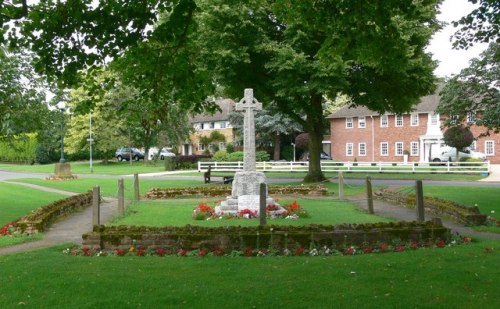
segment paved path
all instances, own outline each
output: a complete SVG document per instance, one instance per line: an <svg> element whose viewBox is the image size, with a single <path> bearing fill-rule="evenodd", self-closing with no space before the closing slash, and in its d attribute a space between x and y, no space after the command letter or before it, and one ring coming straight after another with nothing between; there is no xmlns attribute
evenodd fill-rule
<svg viewBox="0 0 500 309"><path fill-rule="evenodd" d="M82 234L92 231L92 223L93 213L92 207L87 207L82 211L71 214L70 216L59 221L53 224L48 230L44 232L44 237L42 240L33 242L25 243L8 247L0 248L0 255L17 252L25 251L67 243L82 244ZM101 210L100 217L101 223L106 223L118 214L118 204L116 199L110 198L104 198L103 202L101 202ZM77 193L58 190L34 185L30 185L42 190L51 192L55 192L66 195L74 195Z"/></svg>

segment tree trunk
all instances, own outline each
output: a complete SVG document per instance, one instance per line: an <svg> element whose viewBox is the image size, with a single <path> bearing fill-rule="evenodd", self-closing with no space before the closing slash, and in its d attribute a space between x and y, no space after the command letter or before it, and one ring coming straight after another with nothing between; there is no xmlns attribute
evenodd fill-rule
<svg viewBox="0 0 500 309"><path fill-rule="evenodd" d="M320 154L322 150L323 129L322 108L321 104L322 100L322 96L318 94L312 97L311 100L310 108L307 113L306 125L306 129L309 134L309 168L308 173L304 179L304 182L320 182L326 179L321 169Z"/></svg>
<svg viewBox="0 0 500 309"><path fill-rule="evenodd" d="M281 141L280 134L278 133L276 133L274 137L274 149L273 160L277 161L280 160L280 145Z"/></svg>

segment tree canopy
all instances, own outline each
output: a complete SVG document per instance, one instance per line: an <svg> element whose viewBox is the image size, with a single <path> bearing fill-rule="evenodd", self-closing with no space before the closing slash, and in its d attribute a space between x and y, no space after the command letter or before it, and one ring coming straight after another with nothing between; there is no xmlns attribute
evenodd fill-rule
<svg viewBox="0 0 500 309"><path fill-rule="evenodd" d="M463 69L459 74L447 80L445 85L440 94L440 102L437 109L439 113L446 114L450 116L444 124L448 126L455 126L456 122L465 123L469 126L472 124L482 126L486 129L486 134L493 132L500 133L500 45L497 43L491 43L486 51L484 51L479 58L472 59L468 68ZM474 118L474 121L466 121L468 116Z"/></svg>
<svg viewBox="0 0 500 309"><path fill-rule="evenodd" d="M466 49L477 43L486 43L493 42L500 43L499 34L500 36L500 2L496 0L470 0L468 1L474 4L479 4L478 7L468 14L457 21L453 22L454 27L458 28L457 32L454 35L454 46L460 48Z"/></svg>

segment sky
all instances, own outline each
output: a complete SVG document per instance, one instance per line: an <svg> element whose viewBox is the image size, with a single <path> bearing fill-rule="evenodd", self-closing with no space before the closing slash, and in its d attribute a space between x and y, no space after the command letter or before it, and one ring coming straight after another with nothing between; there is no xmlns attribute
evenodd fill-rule
<svg viewBox="0 0 500 309"><path fill-rule="evenodd" d="M439 66L434 72L436 76L441 77L449 76L460 73L460 70L467 67L471 58L478 57L480 53L486 49L487 44L477 44L467 50L456 50L452 49L452 44L450 38L455 31L455 28L450 24L434 35L427 49L427 50L433 54L433 58L439 61ZM440 7L441 14L437 15L439 20L449 23L452 21L460 19L462 16L466 15L474 9L474 6L466 0L445 0Z"/></svg>

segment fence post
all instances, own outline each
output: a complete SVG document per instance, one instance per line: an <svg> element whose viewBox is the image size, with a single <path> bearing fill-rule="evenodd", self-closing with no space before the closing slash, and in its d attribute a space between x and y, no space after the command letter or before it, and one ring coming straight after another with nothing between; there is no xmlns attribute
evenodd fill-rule
<svg viewBox="0 0 500 309"><path fill-rule="evenodd" d="M266 206L267 190L267 186L265 183L261 183L260 186L260 197L259 210L260 226L262 226L266 225Z"/></svg>
<svg viewBox="0 0 500 309"><path fill-rule="evenodd" d="M421 222L425 221L425 212L424 208L423 191L423 187L422 180L417 180L416 183L416 200L417 206L416 204L417 218L417 222Z"/></svg>
<svg viewBox="0 0 500 309"><path fill-rule="evenodd" d="M121 179L118 179L118 211L119 215L123 215L124 213L124 183L123 178L119 178Z"/></svg>
<svg viewBox="0 0 500 309"><path fill-rule="evenodd" d="M134 199L135 201L139 201L140 200L139 191L139 177L137 173L134 173Z"/></svg>
<svg viewBox="0 0 500 309"><path fill-rule="evenodd" d="M338 174L339 180L339 199L343 200L344 198L344 183L343 172L341 171L340 170Z"/></svg>
<svg viewBox="0 0 500 309"><path fill-rule="evenodd" d="M93 220L92 222L93 226L98 225L100 225L100 187L98 186L94 186L93 189L93 198L92 202L93 210Z"/></svg>
<svg viewBox="0 0 500 309"><path fill-rule="evenodd" d="M373 197L372 190L371 177L367 175L366 180L367 199L368 207L368 211L370 214L374 214L373 203Z"/></svg>

